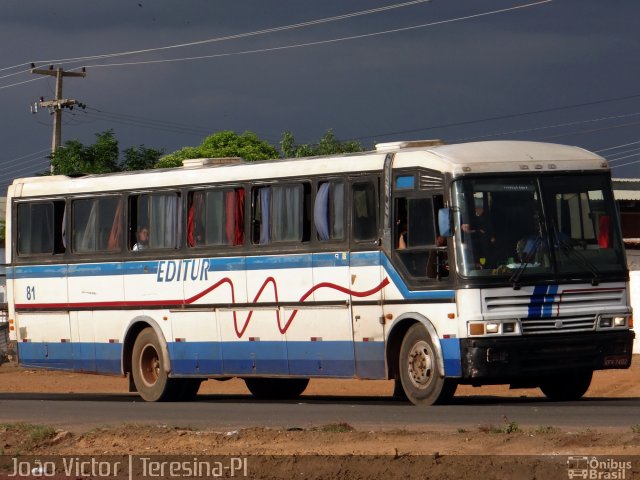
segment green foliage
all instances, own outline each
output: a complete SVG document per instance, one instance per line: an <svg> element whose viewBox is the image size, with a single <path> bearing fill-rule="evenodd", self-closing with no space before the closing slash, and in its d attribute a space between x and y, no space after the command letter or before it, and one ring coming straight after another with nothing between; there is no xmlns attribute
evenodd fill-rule
<svg viewBox="0 0 640 480"><path fill-rule="evenodd" d="M53 174L68 175L86 174L107 173L119 170L118 163L119 151L117 138L116 140L113 130L108 130L104 132L96 134L96 142L92 145L86 146L77 140L67 141L64 146L59 147L52 155Z"/></svg>
<svg viewBox="0 0 640 480"><path fill-rule="evenodd" d="M631 428L632 432L636 434L640 434L640 424L634 424L636 425L632 425Z"/></svg>
<svg viewBox="0 0 640 480"><path fill-rule="evenodd" d="M124 150L123 153L124 157L121 168L125 171L144 170L153 168L164 152L161 150L145 147L143 144L138 147L131 147Z"/></svg>
<svg viewBox="0 0 640 480"><path fill-rule="evenodd" d="M182 161L187 159L204 158L241 157L246 160L250 161L271 159L279 157L277 150L267 142L259 138L255 133L247 131L240 135L232 131L221 131L206 137L200 145L196 147L185 147L161 158L156 165L157 168L169 168L182 166Z"/></svg>
<svg viewBox="0 0 640 480"><path fill-rule="evenodd" d="M292 133L288 131L283 133L280 145L283 156L289 158L295 158L311 156L332 155L338 154L359 152L365 150L359 142L353 141L342 142L336 138L332 130L328 130L321 138L318 143L313 145L305 144L300 145L296 144L295 139Z"/></svg>
<svg viewBox="0 0 640 480"><path fill-rule="evenodd" d="M0 242L4 243L5 240L6 224L5 220L0 220Z"/></svg>
<svg viewBox="0 0 640 480"><path fill-rule="evenodd" d="M349 424L345 422L338 422L340 423L327 424L320 427L319 430L323 432L339 433L352 432L356 430Z"/></svg>

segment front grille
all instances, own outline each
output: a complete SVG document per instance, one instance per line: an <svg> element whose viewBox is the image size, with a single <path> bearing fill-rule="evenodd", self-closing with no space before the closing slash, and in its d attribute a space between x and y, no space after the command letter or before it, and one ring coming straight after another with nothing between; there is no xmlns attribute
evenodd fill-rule
<svg viewBox="0 0 640 480"><path fill-rule="evenodd" d="M483 296L483 308L486 320L509 318L516 318L520 320L523 334L542 334L566 332L583 332L595 330L598 315L610 312L619 312L626 307L626 291L624 286L546 285L526 287L518 291L502 288L485 290Z"/></svg>
<svg viewBox="0 0 640 480"><path fill-rule="evenodd" d="M594 314L589 316L576 316L538 319L528 318L523 318L521 322L522 334L539 334L563 332L577 332L594 330L596 325L596 318Z"/></svg>

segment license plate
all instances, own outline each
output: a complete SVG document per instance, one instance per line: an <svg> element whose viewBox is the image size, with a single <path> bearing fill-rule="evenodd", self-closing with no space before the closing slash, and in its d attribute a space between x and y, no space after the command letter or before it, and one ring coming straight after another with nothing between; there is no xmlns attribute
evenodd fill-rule
<svg viewBox="0 0 640 480"><path fill-rule="evenodd" d="M609 356L605 356L604 361L604 367L628 367L630 363L630 358L626 355L611 355Z"/></svg>

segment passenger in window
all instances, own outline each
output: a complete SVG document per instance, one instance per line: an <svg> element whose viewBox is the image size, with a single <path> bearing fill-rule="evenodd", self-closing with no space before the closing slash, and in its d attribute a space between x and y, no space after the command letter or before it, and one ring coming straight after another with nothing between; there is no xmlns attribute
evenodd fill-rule
<svg viewBox="0 0 640 480"><path fill-rule="evenodd" d="M398 238L397 249L399 250L407 248L407 223L406 219L399 219L397 223L398 223Z"/></svg>
<svg viewBox="0 0 640 480"><path fill-rule="evenodd" d="M148 248L149 244L149 231L148 227L143 227L138 228L137 235L137 241L133 247L133 251L138 251L143 250Z"/></svg>

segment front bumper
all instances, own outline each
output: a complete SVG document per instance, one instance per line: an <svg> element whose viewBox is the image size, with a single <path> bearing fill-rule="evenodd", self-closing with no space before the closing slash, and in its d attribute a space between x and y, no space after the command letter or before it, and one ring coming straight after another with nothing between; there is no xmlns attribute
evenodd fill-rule
<svg viewBox="0 0 640 480"><path fill-rule="evenodd" d="M575 334L545 335L491 338L468 338L460 340L462 369L461 383L481 384L486 383L518 383L522 380L580 370L595 370L617 368L628 368L631 363L633 340L635 336L634 332L629 330L607 332L591 332Z"/></svg>

